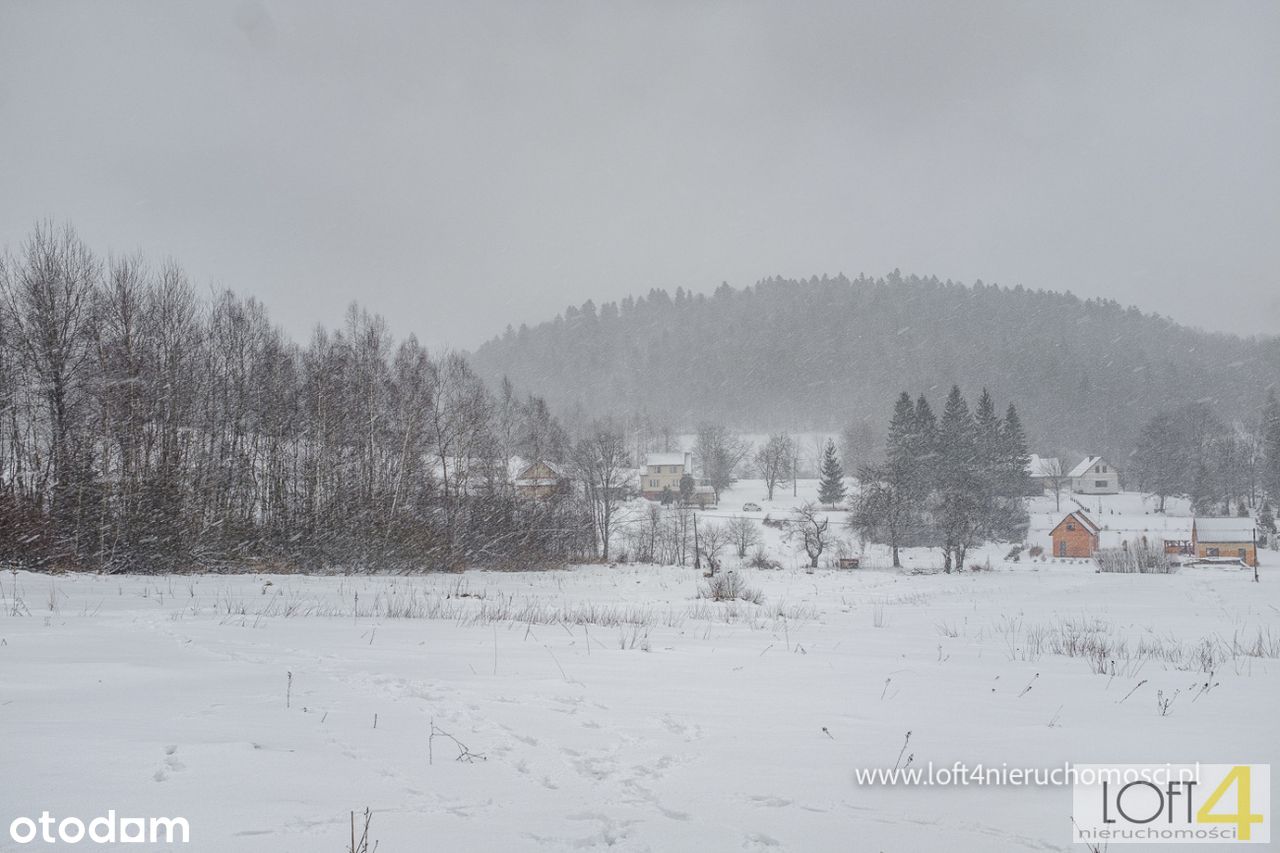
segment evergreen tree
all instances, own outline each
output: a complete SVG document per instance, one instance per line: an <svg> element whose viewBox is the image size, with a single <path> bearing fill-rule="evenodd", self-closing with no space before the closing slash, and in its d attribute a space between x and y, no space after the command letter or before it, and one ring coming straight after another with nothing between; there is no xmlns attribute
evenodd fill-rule
<svg viewBox="0 0 1280 853"><path fill-rule="evenodd" d="M1020 541L1025 535L1029 522L1024 500L1030 489L1030 480L1027 469L1030 461L1026 440L1015 405L1009 404L1005 417L1000 423L993 471L991 475L986 533L989 538Z"/></svg>
<svg viewBox="0 0 1280 853"><path fill-rule="evenodd" d="M914 463L908 478L912 496L922 499L928 494L935 478L938 455L939 426L931 407L922 393L916 400L912 436L910 448Z"/></svg>
<svg viewBox="0 0 1280 853"><path fill-rule="evenodd" d="M954 565L958 570L963 568L965 554L970 546L976 542L985 520L983 512L986 502L983 476L979 468L975 422L958 386L953 386L948 396L937 430L936 490L933 501L935 519L942 537L944 550L944 570L949 573Z"/></svg>
<svg viewBox="0 0 1280 853"><path fill-rule="evenodd" d="M1188 462L1177 449L1179 439L1176 421L1170 413L1160 412L1151 418L1141 430L1133 460L1138 483L1143 490L1157 497L1159 503L1156 511L1164 513L1167 498L1184 493L1186 478L1184 466Z"/></svg>
<svg viewBox="0 0 1280 853"><path fill-rule="evenodd" d="M1276 520L1270 502L1264 503L1258 516L1257 522L1258 528L1268 535L1275 535L1277 531Z"/></svg>
<svg viewBox="0 0 1280 853"><path fill-rule="evenodd" d="M846 491L844 480L844 472L836 451L836 447L833 440L828 439L825 447L821 464L819 494L819 502L833 507L844 498Z"/></svg>
<svg viewBox="0 0 1280 853"><path fill-rule="evenodd" d="M887 442L887 460L893 463L909 464L913 461L917 451L916 442L917 423L916 410L913 406L909 393L903 391L897 400L889 427Z"/></svg>
<svg viewBox="0 0 1280 853"><path fill-rule="evenodd" d="M866 465L858 470L859 490L850 518L850 525L858 531L864 540L882 543L890 547L894 568L901 567L899 548L912 543L920 531L920 510L927 485L923 470L931 445L934 427L932 413L923 397L913 406L909 393L903 392L896 401L886 444L885 463L878 465Z"/></svg>
<svg viewBox="0 0 1280 853"><path fill-rule="evenodd" d="M1002 489L1005 494L1011 496L1022 496L1028 494L1031 487L1028 469L1030 462L1027 439L1015 406L1010 402L1002 425L1000 457L1005 482Z"/></svg>
<svg viewBox="0 0 1280 853"><path fill-rule="evenodd" d="M1001 449L1001 421L995 411L994 401L988 390L984 387L974 413L974 428L976 463L979 469L985 472L998 472L1001 467L1000 453Z"/></svg>

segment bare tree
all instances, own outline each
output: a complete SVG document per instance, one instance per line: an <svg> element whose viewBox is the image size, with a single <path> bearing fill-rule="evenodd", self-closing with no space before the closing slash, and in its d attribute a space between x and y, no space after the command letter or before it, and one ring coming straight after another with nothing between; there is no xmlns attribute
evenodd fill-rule
<svg viewBox="0 0 1280 853"><path fill-rule="evenodd" d="M816 568L821 555L831 543L832 535L829 529L829 519L813 502L806 502L793 510L791 516L784 522L787 540L798 540L810 561L810 567Z"/></svg>
<svg viewBox="0 0 1280 853"><path fill-rule="evenodd" d="M597 422L586 436L579 440L573 453L573 468L584 486L591 508L601 559L607 563L610 558L610 544L615 518L625 498L631 476L631 464L627 454L626 439L622 432L606 422Z"/></svg>
<svg viewBox="0 0 1280 853"><path fill-rule="evenodd" d="M92 318L95 291L101 276L101 265L69 225L58 229L50 221L38 224L23 247L16 262L5 265L5 280L0 289L6 320L6 338L38 390L48 421L47 453L53 489L49 507L70 551L77 556L83 544L80 539L84 493L92 488L86 444L85 404L88 397L87 377L93 362L87 334Z"/></svg>
<svg viewBox="0 0 1280 853"><path fill-rule="evenodd" d="M752 548L760 543L760 533L756 522L749 518L742 516L735 516L726 524L731 543L734 547L736 554L740 559L744 559Z"/></svg>
<svg viewBox="0 0 1280 853"><path fill-rule="evenodd" d="M720 565L719 554L723 549L731 544L732 537L727 525L709 524L701 525L698 531L699 547L706 560L710 574L714 575L719 569Z"/></svg>
<svg viewBox="0 0 1280 853"><path fill-rule="evenodd" d="M138 255L111 257L105 272L72 230L41 223L17 253L0 255L0 559L35 565L82 565L156 572L267 561L280 564L419 567L559 561L596 554L595 532L619 523L610 509L595 517L580 500L520 501L506 483L506 450L526 439L553 460L564 456L565 431L538 397L518 404L508 384L498 405L462 356L446 353L434 361L412 337L396 348L383 320L353 306L342 329L317 329L304 349L287 340L260 303L224 291L199 300L174 262L152 268ZM590 493L617 505L626 495L625 472Z"/></svg>
<svg viewBox="0 0 1280 853"><path fill-rule="evenodd" d="M694 460L701 472L705 482L713 488L717 503L722 492L736 482L738 468L750 453L750 445L720 424L703 423L698 428L693 451Z"/></svg>
<svg viewBox="0 0 1280 853"><path fill-rule="evenodd" d="M1060 457L1053 457L1048 459L1040 459L1040 472L1032 472L1041 476L1055 497L1055 511L1060 511L1061 493L1068 484L1070 479Z"/></svg>
<svg viewBox="0 0 1280 853"><path fill-rule="evenodd" d="M902 465L889 462L876 466L864 466L859 472L860 489L850 517L850 524L863 540L886 544L891 550L893 568L901 568L899 548L908 543L911 535L918 528L920 517L918 505L911 492L911 484L908 480L909 472Z"/></svg>
<svg viewBox="0 0 1280 853"><path fill-rule="evenodd" d="M754 467L765 483L768 500L772 501L776 487L780 484L793 480L796 475L795 466L796 443L787 433L778 433L770 436L766 442L756 452L753 458Z"/></svg>

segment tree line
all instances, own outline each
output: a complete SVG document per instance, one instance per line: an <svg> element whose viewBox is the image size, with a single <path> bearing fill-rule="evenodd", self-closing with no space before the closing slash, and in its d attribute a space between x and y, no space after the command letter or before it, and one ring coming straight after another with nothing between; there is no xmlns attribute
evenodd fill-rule
<svg viewBox="0 0 1280 853"><path fill-rule="evenodd" d="M1258 419L1252 423L1224 421L1207 403L1194 402L1159 411L1142 426L1132 458L1132 470L1138 486L1158 499L1157 511L1163 512L1168 497L1188 498L1195 513L1207 515L1249 515L1251 509L1260 509L1260 520L1273 517L1272 502L1280 498L1280 404L1273 390L1268 393ZM1262 525L1275 533L1273 521Z"/></svg>
<svg viewBox="0 0 1280 853"><path fill-rule="evenodd" d="M914 399L905 391L898 396L889 425L883 463L863 465L858 474L861 487L850 517L851 526L865 539L890 546L894 567L900 567L899 548L910 546L942 547L944 571L964 569L966 552L976 544L991 540L1022 541L1029 522L1024 500L1029 491L1027 442L1018 413L1011 402L1003 417L997 414L993 397L984 389L972 412L959 387L953 386L945 401L940 419L923 394Z"/></svg>
<svg viewBox="0 0 1280 853"><path fill-rule="evenodd" d="M521 502L512 492L508 460L514 455L596 465L601 447L575 446L542 398L518 396L509 381L490 391L458 352L429 353L413 336L394 342L383 320L353 305L338 329L317 328L305 346L287 339L258 302L225 291L200 298L177 263L149 264L141 255L99 257L67 226L40 223L22 244L0 257L0 562L35 567L149 570L210 569L231 565L455 568L459 566L557 562L596 555L600 518L581 502Z"/></svg>
<svg viewBox="0 0 1280 853"><path fill-rule="evenodd" d="M1280 371L1280 338L1247 338L1201 332L1111 301L978 282L970 285L894 272L882 277L832 275L802 279L770 278L741 289L724 284L708 294L656 289L611 303L583 302L544 323L514 326L478 349L472 359L479 373L494 382L507 374L517 386L545 396L558 412L615 412L653 421L655 431L692 431L701 419L756 431L844 432L843 458L850 472L875 458L886 437L883 419L866 417L904 389L959 386L972 401L980 394L977 378L999 398L1017 400L1033 444L1075 455L1098 454L1119 459L1127 457L1148 414L1175 400L1206 400L1228 419L1256 417L1258 394Z"/></svg>

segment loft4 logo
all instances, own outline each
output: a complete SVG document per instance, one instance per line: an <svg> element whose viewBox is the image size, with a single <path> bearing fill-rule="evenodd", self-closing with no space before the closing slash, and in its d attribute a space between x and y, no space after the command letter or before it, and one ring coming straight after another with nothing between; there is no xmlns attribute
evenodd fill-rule
<svg viewBox="0 0 1280 853"><path fill-rule="evenodd" d="M1159 765L1074 765L1072 842L1098 844L1121 843L1270 843L1270 772L1267 764L1167 764Z"/></svg>

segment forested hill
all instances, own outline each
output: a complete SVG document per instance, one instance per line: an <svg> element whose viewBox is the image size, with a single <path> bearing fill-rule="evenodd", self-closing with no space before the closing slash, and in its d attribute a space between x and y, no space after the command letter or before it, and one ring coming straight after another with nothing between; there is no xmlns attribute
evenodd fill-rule
<svg viewBox="0 0 1280 853"><path fill-rule="evenodd" d="M519 388L543 395L564 413L648 415L654 423L679 429L717 419L740 429L837 429L864 417L879 432L899 391L925 391L939 400L953 383L971 394L986 385L999 400L1017 403L1035 451L1128 454L1141 424L1157 409L1190 401L1211 401L1223 417L1253 421L1265 389L1280 381L1280 338L1248 339L1199 331L1106 300L1085 300L1066 294L902 276L896 273L882 279L815 278L799 281L774 278L738 291L724 284L711 296L659 291L598 307L589 302L538 326L510 329L474 352L474 367L489 380L506 374Z"/></svg>

